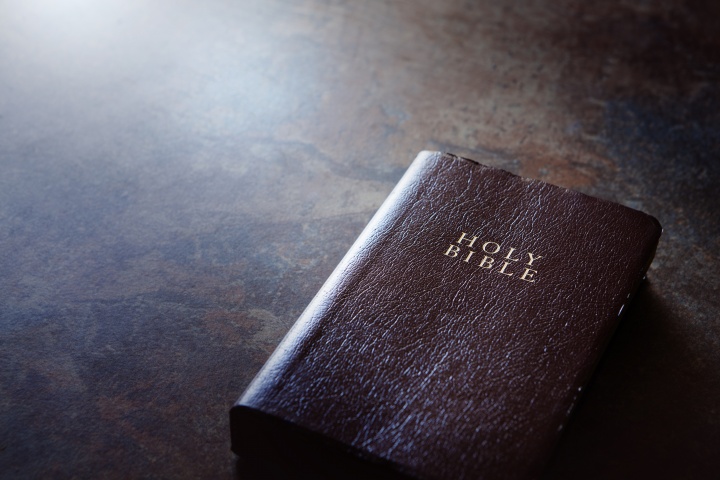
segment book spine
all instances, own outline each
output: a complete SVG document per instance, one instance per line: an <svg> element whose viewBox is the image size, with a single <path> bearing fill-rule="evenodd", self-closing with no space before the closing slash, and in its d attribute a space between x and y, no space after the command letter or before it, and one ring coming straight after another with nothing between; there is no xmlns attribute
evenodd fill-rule
<svg viewBox="0 0 720 480"><path fill-rule="evenodd" d="M312 348L313 334L322 318L338 303L332 300L347 291L358 278L362 278L363 271L369 264L366 259L373 256L374 251L382 247L384 232L391 231L405 216L414 196L422 194L420 190L420 180L427 165L443 155L437 152L422 151L416 158L375 214L330 276L293 326L286 335L236 404L250 406L262 404L262 400L266 395L266 388L273 387L273 379L278 378L280 373L292 368L293 358L300 358L307 349Z"/></svg>

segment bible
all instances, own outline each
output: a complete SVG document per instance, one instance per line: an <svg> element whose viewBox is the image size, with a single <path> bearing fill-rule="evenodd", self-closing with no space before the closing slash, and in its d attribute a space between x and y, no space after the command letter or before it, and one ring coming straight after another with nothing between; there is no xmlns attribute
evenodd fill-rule
<svg viewBox="0 0 720 480"><path fill-rule="evenodd" d="M639 211L445 153L422 151L230 412L232 449L241 459L265 455L271 460L263 466L284 476L302 471L317 478L522 479L540 474L615 328L651 263L662 230L656 219ZM295 465L281 473L287 461Z"/></svg>

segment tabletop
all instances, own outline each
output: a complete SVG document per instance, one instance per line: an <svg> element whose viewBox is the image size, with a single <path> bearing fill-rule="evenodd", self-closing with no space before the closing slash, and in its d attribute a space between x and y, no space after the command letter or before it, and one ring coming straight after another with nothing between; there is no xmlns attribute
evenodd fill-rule
<svg viewBox="0 0 720 480"><path fill-rule="evenodd" d="M658 218L665 230L647 280L618 330L548 468L547 478L712 478L720 468L720 261L720 35L720 6L702 1L406 1L268 0L264 1L0 0L0 478L246 478L229 447L228 411L420 150L442 150L642 210Z"/></svg>

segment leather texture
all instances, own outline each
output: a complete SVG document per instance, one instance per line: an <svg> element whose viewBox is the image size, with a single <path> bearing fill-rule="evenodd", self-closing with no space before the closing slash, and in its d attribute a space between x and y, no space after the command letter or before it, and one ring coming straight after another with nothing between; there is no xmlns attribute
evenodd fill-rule
<svg viewBox="0 0 720 480"><path fill-rule="evenodd" d="M491 479L532 478L540 473L621 316L651 262L662 229L656 219L642 212L538 181L529 180L449 154L422 152L230 413L234 452L241 453L263 427L254 417L273 417L346 447L348 451L417 478L438 479L486 478Z"/></svg>

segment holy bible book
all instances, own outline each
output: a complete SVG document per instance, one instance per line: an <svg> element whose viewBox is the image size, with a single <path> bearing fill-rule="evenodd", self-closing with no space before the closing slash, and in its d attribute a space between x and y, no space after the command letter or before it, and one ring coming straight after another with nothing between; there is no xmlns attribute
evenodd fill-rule
<svg viewBox="0 0 720 480"><path fill-rule="evenodd" d="M323 478L516 479L539 476L612 333L649 267L662 230L657 220L642 212L538 181L527 179L449 154L422 151L230 413L233 450L242 458L268 457L267 472Z"/></svg>

